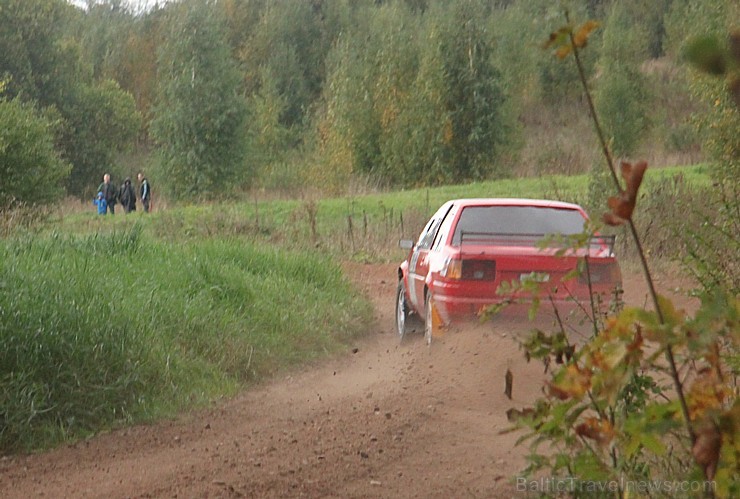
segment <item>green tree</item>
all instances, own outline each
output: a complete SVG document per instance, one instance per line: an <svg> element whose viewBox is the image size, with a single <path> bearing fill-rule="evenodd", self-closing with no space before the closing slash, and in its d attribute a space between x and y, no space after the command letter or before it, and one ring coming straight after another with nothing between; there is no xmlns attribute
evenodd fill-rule
<svg viewBox="0 0 740 499"><path fill-rule="evenodd" d="M61 141L64 146L64 157L74 165L68 183L69 191L79 195L91 195L90 189L97 188L99 179L105 171L117 173L115 165L116 155L126 150L137 136L142 125L142 118L137 109L132 95L122 90L114 80L107 80L95 85L79 85L71 92L66 102L60 104L60 111L65 118Z"/></svg>
<svg viewBox="0 0 740 499"><path fill-rule="evenodd" d="M11 207L16 203L31 204L45 204L58 200L64 193L63 183L70 171L70 166L61 159L54 148L55 137L53 124L37 113L31 105L22 103L19 98L11 100L0 100L0 179L0 210Z"/></svg>
<svg viewBox="0 0 740 499"><path fill-rule="evenodd" d="M378 155L366 164L366 172L386 183L397 184L407 184L409 179L413 180L413 172L418 173L419 165L413 166L414 159L407 148L416 127L422 127L422 122L413 123L416 103L411 91L415 77L418 72L420 52L416 36L424 32L420 17L408 8L404 3L398 2L375 10L370 27L374 37L366 58L371 60L372 102L371 112L378 131L374 134Z"/></svg>
<svg viewBox="0 0 740 499"><path fill-rule="evenodd" d="M325 58L329 48L328 34L322 21L323 9L321 2L308 2L304 0L285 0L280 2L267 2L260 12L260 21L251 26L252 30L239 51L239 58L243 65L247 94L252 95L259 91L262 84L263 68L269 65L270 83L286 102L281 114L280 121L286 127L300 126L305 122L308 113L315 101L320 95L325 76Z"/></svg>
<svg viewBox="0 0 740 499"><path fill-rule="evenodd" d="M131 11L132 7L119 0L99 0L89 5L81 31L81 48L82 56L92 68L94 78L98 80L109 79L116 80L120 86L134 97L138 109L148 121L156 87L156 50L161 41L161 26L165 13L164 9L157 9L136 15Z"/></svg>
<svg viewBox="0 0 740 499"><path fill-rule="evenodd" d="M0 7L0 70L8 81L4 94L10 98L17 97L34 105L46 115L52 116L59 126L55 145L61 157L73 165L67 184L69 192L87 197L92 182L96 182L102 171L112 168L116 154L125 149L137 135L141 120L129 95L113 82L104 80L96 84L93 69L97 66L84 61L91 61L77 37L80 26L86 21L83 12L63 0L9 0Z"/></svg>
<svg viewBox="0 0 740 499"><path fill-rule="evenodd" d="M160 87L151 128L152 135L158 145L161 159L161 175L167 178L164 188L176 198L213 197L243 181L248 181L244 167L246 136L245 130L246 106L244 98L239 93L240 75L228 44L223 12L215 7L214 2L187 1L177 5L170 20L168 34L159 56Z"/></svg>
<svg viewBox="0 0 740 499"><path fill-rule="evenodd" d="M79 76L78 61L67 53L70 48L74 51L73 44L65 32L75 20L76 9L63 0L4 0L0 6L0 77L7 81L4 91L9 98L20 96L25 101L35 101L42 107L54 105L63 99L67 91Z"/></svg>
<svg viewBox="0 0 740 499"><path fill-rule="evenodd" d="M676 221L675 233L680 234L688 256L686 263L699 281L711 292L722 290L736 296L740 287L740 272L735 259L727 257L740 251L737 235L740 230L740 111L733 99L729 86L731 79L727 75L709 74L692 68L686 76L686 84L698 107L692 120L701 136L704 150L713 161L710 173L714 182L703 197L701 203L691 207L690 218ZM714 39L721 54L729 59L731 52L728 47L730 34L737 29L737 21L740 17L740 5L719 0L675 0L666 18L667 49L677 57L699 39ZM720 73L737 70L737 62L727 60L722 71L713 71ZM701 219L701 224L690 226L687 220Z"/></svg>
<svg viewBox="0 0 740 499"><path fill-rule="evenodd" d="M483 178L493 173L496 159L512 128L504 109L505 98L501 86L501 76L492 63L490 40L484 25L490 10L481 2L470 0L460 4L438 3L427 5L423 11L415 4L410 6L403 2L365 6L355 18L355 27L340 39L330 57L330 74L326 87L327 116L326 127L319 127L331 141L324 142L343 151L336 156L349 163L351 173L368 175L386 184L416 185Z"/></svg>
<svg viewBox="0 0 740 499"><path fill-rule="evenodd" d="M293 147L295 132L290 128L285 126L281 118L288 104L286 98L277 87L277 82L269 66L264 66L260 78L262 83L259 91L249 101L249 107L251 115L249 130L249 140L250 160L257 171L267 168L274 163L281 162L288 151Z"/></svg>
<svg viewBox="0 0 740 499"><path fill-rule="evenodd" d="M596 94L596 107L606 132L612 141L612 149L617 156L627 156L634 152L641 138L646 135L649 125L648 111L651 100L646 79L640 69L640 64L646 59L648 51L645 31L640 28L629 9L620 1L612 6L604 31L603 44L599 61L600 74Z"/></svg>
<svg viewBox="0 0 740 499"><path fill-rule="evenodd" d="M378 47L371 40L374 34L368 23L370 15L363 17L359 23L339 37L327 60L328 74L324 97L326 104L325 114L319 127L321 136L320 141L330 175L317 172L312 176L319 182L330 182L334 190L342 187L337 183L347 181L352 175L371 173L380 155L379 143L380 123L375 111L373 88L375 84L375 59L371 47ZM331 181L330 176L337 177ZM373 12L368 9L368 14Z"/></svg>
<svg viewBox="0 0 740 499"><path fill-rule="evenodd" d="M701 107L694 117L694 122L702 136L705 151L718 163L718 167L712 170L713 177L717 182L731 184L736 200L740 179L740 116L731 99L727 87L727 81L696 71L687 74L686 82L689 90ZM714 37L725 45L731 32L738 29L737 21L740 14L740 6L736 3L719 0L675 0L666 17L667 49L676 57L680 57L689 42L700 37Z"/></svg>
<svg viewBox="0 0 740 499"><path fill-rule="evenodd" d="M452 120L444 104L444 93L440 91L445 85L444 65L436 52L426 51L422 56L419 63L419 69L408 93L408 99L402 109L396 125L397 131L391 130L391 139L390 146L394 151L395 164L397 173L397 182L404 185L441 184L450 178L449 172L444 161L445 134Z"/></svg>
<svg viewBox="0 0 740 499"><path fill-rule="evenodd" d="M484 178L492 173L499 150L506 141L511 127L502 112L505 100L501 85L501 73L492 65L490 41L485 29L486 12L484 4L470 0L462 2L455 2L450 5L451 12L447 15L440 13L447 21L441 32L444 38L440 40L439 49L446 76L444 105L452 120L444 136L446 152L443 162L449 165L451 180Z"/></svg>

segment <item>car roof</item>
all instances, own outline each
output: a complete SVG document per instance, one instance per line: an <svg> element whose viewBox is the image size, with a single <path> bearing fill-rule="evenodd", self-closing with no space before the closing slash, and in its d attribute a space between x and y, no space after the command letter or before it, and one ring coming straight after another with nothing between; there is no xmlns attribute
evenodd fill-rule
<svg viewBox="0 0 740 499"><path fill-rule="evenodd" d="M582 210L582 207L576 204L559 201L538 199L516 198L461 198L452 200L450 202L462 207L473 206L514 206L537 207L542 207L564 209L571 209Z"/></svg>

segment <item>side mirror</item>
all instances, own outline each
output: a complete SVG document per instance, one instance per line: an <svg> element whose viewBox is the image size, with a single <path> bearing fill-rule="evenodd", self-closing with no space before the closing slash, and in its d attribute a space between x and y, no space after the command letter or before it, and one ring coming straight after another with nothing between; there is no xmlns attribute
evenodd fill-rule
<svg viewBox="0 0 740 499"><path fill-rule="evenodd" d="M406 250L411 250L414 246L414 241L405 239L401 239L399 242L399 247Z"/></svg>

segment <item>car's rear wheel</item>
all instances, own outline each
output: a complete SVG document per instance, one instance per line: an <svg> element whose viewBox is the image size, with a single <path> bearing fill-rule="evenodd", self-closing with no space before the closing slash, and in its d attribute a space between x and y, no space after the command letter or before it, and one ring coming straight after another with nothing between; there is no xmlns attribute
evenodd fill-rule
<svg viewBox="0 0 740 499"><path fill-rule="evenodd" d="M400 280L397 288L396 301L396 330L400 341L403 341L409 327L408 321L409 321L410 310L406 300L406 292L403 280Z"/></svg>

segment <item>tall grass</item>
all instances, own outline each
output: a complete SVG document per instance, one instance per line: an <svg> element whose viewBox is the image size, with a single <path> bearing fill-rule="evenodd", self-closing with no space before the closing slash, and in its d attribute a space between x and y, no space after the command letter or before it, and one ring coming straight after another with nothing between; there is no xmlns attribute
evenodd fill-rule
<svg viewBox="0 0 740 499"><path fill-rule="evenodd" d="M290 365L333 351L357 334L370 313L367 305L355 295L337 267L328 258L314 254L283 253L234 238L207 240L185 244L162 241L146 235L137 223L129 228L78 236L53 233L44 237L23 236L0 242L0 450L31 449L119 423L144 419L233 392L236 388Z"/></svg>
<svg viewBox="0 0 740 499"><path fill-rule="evenodd" d="M577 203L591 209L593 218L598 219L607 206L591 206L591 178L587 175L549 175L538 178L512 179L335 198L311 198L291 200L268 200L250 199L244 201L182 207L154 214L147 227L153 234L173 240L194 240L216 236L243 237L287 248L313 251L318 248L339 258L363 261L393 261L401 255L397 250L398 238L415 238L431 214L444 202L450 199L468 197L521 197L554 199ZM656 223L667 213L664 209L670 193L666 186L678 182L687 189L700 189L710 184L706 165L651 169L642 196L655 196L655 210L648 210L646 223ZM68 220L72 226L85 230L92 215L75 221ZM663 234L656 234L655 248L665 244ZM117 216L115 224L128 223Z"/></svg>

